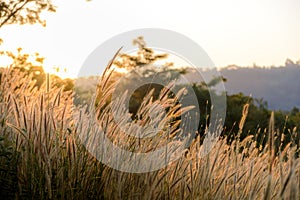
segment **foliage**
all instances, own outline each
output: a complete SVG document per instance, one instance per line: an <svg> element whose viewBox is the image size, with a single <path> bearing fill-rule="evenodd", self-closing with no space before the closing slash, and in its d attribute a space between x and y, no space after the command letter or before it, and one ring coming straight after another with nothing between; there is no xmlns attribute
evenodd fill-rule
<svg viewBox="0 0 300 200"><path fill-rule="evenodd" d="M32 24L39 23L45 26L46 24L45 20L44 20L40 18L40 14L44 11L54 12L56 11L55 7L52 3L52 0L6 0L0 2L0 28L4 26L4 25L13 24Z"/></svg>
<svg viewBox="0 0 300 200"><path fill-rule="evenodd" d="M167 54L155 54L153 50L150 48L146 47L146 44L143 38L141 36L136 39L133 40L133 44L138 46L138 50L137 55L120 54L121 61L116 60L115 59L114 64L120 68L126 68L128 71L137 67L141 67L155 63L158 60L163 59L167 57Z"/></svg>
<svg viewBox="0 0 300 200"><path fill-rule="evenodd" d="M157 54L150 48L146 47L146 44L142 37L140 37L133 41L138 47L137 55L125 54L120 55L121 59L114 62L116 66L130 70L135 70L140 73L132 73L128 76L120 74L115 74L116 77L126 77L126 82L122 82L122 84L118 85L118 91L125 91L127 87L138 83L141 78L145 83L148 80L152 80L158 77L159 80L171 80L178 79L181 74L188 73L189 68L175 68L172 63L167 63L160 69L150 66L160 60L165 60L168 55L166 54ZM238 123L242 116L242 110L244 105L249 103L249 112L244 126L244 130L239 137L245 138L249 135L253 135L261 131L262 132L255 137L263 146L266 142L266 138L262 135L268 126L271 112L268 108L267 103L262 99L257 99L238 93L240 94L227 95L227 110L224 130L223 135L233 139L236 135L232 133L238 133L239 129ZM226 81L225 77L216 77L208 83L202 82L192 84L193 92L196 94L200 110L200 118L199 131L200 135L204 135L206 126L209 122L210 110L212 106L210 100L212 95L217 95L212 89L209 93L208 87L212 87L222 81ZM152 90L153 90L152 96L155 101L158 97L160 92L164 87L158 84L146 84L135 90L129 102L129 112L132 113L132 118L136 119L136 113L139 108L144 97ZM292 128L300 125L299 114L297 119L297 113L300 111L295 108L292 112L293 114L288 121L286 119L287 113L280 111L275 112L275 120L278 129L283 131L286 136L284 142L286 145L292 138L289 136ZM175 85L176 89L181 88L188 86L184 84ZM119 79L114 78L115 81Z"/></svg>
<svg viewBox="0 0 300 200"><path fill-rule="evenodd" d="M132 115L133 120L137 117L136 114L140 106L143 99L149 92L153 90L152 97L156 100L164 86L160 84L155 84L151 81L155 79L165 81L167 84L173 80L179 78L181 74L187 73L186 68L177 68L173 67L173 63L166 62L163 64L157 64L158 61L164 61L168 56L168 54L156 54L153 49L147 47L143 37L139 37L132 42L138 47L137 55L133 55L124 53L119 53L119 59L115 59L113 63L117 68L126 69L129 73L124 74L114 71L111 72L112 79L110 79L108 84L110 85L117 82L122 78L122 83L118 85L118 91L126 91L127 88L136 85L140 82L146 83L148 82L150 84L143 84L132 93L129 104L129 111ZM98 95L100 96L103 94L99 91ZM97 105L98 100L96 100ZM155 66L158 65L159 67Z"/></svg>
<svg viewBox="0 0 300 200"><path fill-rule="evenodd" d="M5 134L6 130L2 130L2 134L0 136L0 186L1 184L0 191L0 195L2 198L6 197L6 199L12 199L16 196L14 195L17 191L17 185L15 184L17 181L18 176L17 175L17 168L18 152L16 152L12 142L8 139L8 135ZM6 128L3 123L1 127L1 128L5 129ZM2 118L5 116L1 116Z"/></svg>

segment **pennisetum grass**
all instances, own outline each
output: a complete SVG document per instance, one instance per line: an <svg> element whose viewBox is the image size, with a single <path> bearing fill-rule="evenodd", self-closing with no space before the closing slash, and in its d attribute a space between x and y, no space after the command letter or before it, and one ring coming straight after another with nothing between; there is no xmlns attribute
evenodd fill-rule
<svg viewBox="0 0 300 200"><path fill-rule="evenodd" d="M240 138L248 112L249 105L245 105L239 125L238 137L229 145L226 138L220 138L212 150L203 158L199 157L199 151L201 147L200 136L193 140L192 144L181 157L164 168L153 172L139 174L120 172L102 164L87 151L86 146L94 147L93 151L97 153L101 147L93 145L93 137L97 138L96 134L100 124L105 131L108 138L115 144L130 151L148 152L162 146L178 133L176 124L168 130L165 126L168 122L191 108L178 109L177 99L169 97L167 89L162 91L158 100L153 100L151 92L145 97L137 115L142 116L134 123L145 124L153 123L149 120L151 112L158 108L158 104L168 109L164 119L158 123L162 131L154 137L137 140L133 137L125 134L119 127L120 123L128 131L138 134L139 130L126 120L131 117L124 112L124 98L112 100L111 95L114 90L113 71L111 67L113 60L108 66L99 82L93 105L87 107L77 107L73 105L73 93L65 91L61 88L51 87L49 81L40 89L35 88L32 79L21 72L9 68L1 69L0 84L0 138L6 138L6 147L0 140L0 177L1 185L14 183L16 187L10 190L2 185L0 193L18 199L28 198L49 199L298 199L300 186L300 170L299 159L295 155L295 145L291 144L281 148L275 154L274 143L275 132L277 136L284 137L275 131L274 113L271 114L269 132L264 131L269 139L267 146L258 146L253 136L249 136L242 140ZM121 118L116 119L112 117L112 106ZM122 164L130 166L130 158ZM81 134L87 136L85 141L80 138ZM145 163L140 164L146 167Z"/></svg>

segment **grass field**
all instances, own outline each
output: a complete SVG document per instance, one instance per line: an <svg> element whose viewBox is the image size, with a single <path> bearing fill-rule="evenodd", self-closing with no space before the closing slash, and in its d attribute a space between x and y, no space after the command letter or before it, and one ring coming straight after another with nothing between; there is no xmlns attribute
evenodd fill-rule
<svg viewBox="0 0 300 200"><path fill-rule="evenodd" d="M92 134L96 124L91 122L91 118L95 118L101 126L106 128L108 136L114 143L130 150L141 147L143 151L149 151L164 143L165 133L161 132L159 137L137 143L131 138L126 136L117 128L117 124L112 121L110 111L105 103L114 89L113 85L108 85L108 76L99 81L99 87L97 99L99 102L96 108L87 109L73 106L73 93L64 91L60 88L51 87L51 82L47 82L38 90L29 77L8 68L1 72L0 87L0 195L4 199L300 199L300 181L300 159L296 155L297 150L295 145L291 143L284 147L282 151L275 153L273 139L278 135L278 131L271 115L269 129L264 132L269 139L267 146L258 146L253 137L249 136L241 141L236 133L237 137L231 144L227 144L226 138L220 138L214 147L206 157L199 158L200 138L195 139L182 157L166 167L156 171L138 174L121 172L104 165L91 155L80 138L80 134ZM145 112L153 102L150 97L144 100L148 102L139 112ZM247 105L239 126L242 133L247 112ZM169 109L168 117L177 116L176 109ZM165 104L172 104L174 100L166 98L162 98ZM85 111L95 109L96 115Z"/></svg>

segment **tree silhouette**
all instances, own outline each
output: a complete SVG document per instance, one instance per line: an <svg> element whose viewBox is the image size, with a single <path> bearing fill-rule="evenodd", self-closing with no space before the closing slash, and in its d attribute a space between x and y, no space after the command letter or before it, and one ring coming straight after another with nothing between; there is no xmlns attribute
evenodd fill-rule
<svg viewBox="0 0 300 200"><path fill-rule="evenodd" d="M145 65L149 65L154 63L159 60L161 60L167 58L168 54L155 54L155 52L150 48L146 47L146 42L145 42L143 37L141 36L133 40L133 44L137 46L138 50L137 55L132 55L124 53L121 53L120 56L121 60L119 61L117 60L113 63L120 68L125 68L128 70L138 67L144 67Z"/></svg>
<svg viewBox="0 0 300 200"><path fill-rule="evenodd" d="M40 18L40 14L44 11L55 12L56 10L54 5L53 5L51 0L8 0L4 1L0 1L0 28L4 26L4 25L13 24L21 24L19 25L28 24L32 24L39 23L43 25L44 26L46 25L44 20Z"/></svg>
<svg viewBox="0 0 300 200"><path fill-rule="evenodd" d="M130 75L126 77L126 81L117 89L124 92L129 85L134 85L140 82L140 80L144 80L141 82L150 82L147 84L142 84L139 88L135 90L131 96L129 103L129 112L132 113L132 118L137 118L136 114L142 102L144 97L152 90L154 90L152 96L154 100L158 99L159 95L161 91L165 86L160 84L150 83L152 79L165 80L169 80L171 81L179 78L181 74L187 73L186 68L177 68L173 67L173 63L167 62L168 53L157 53L151 48L147 47L146 43L143 37L141 36L133 40L133 44L137 46L138 50L135 55L131 54L122 53L119 55L120 59L113 62L119 68L124 68L129 71L133 70ZM154 66L156 62L161 60L166 62L158 68ZM117 74L117 76L122 76L122 74Z"/></svg>

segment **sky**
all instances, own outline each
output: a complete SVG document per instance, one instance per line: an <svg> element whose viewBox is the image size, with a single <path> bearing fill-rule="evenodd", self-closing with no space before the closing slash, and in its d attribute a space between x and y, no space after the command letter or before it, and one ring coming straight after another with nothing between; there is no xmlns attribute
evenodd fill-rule
<svg viewBox="0 0 300 200"><path fill-rule="evenodd" d="M300 60L300 28L299 24L300 18L300 0L294 0L192 0L186 1L172 0L154 0L150 1L132 0L123 1L111 0L94 0L90 2L83 0L55 0L54 3L57 7L57 13L44 13L43 18L47 20L47 26L35 25L7 25L0 29L0 38L4 39L1 49L15 50L21 46L26 53L33 53L38 52L46 58L45 64L49 71L54 66L68 69L67 73L61 76L76 77L79 70L85 60L91 52L105 41L118 34L140 28L160 28L172 30L187 36L201 46L218 68L233 64L244 66L251 66L255 64L261 66L276 66L284 64L285 60L289 58L295 61Z"/></svg>

